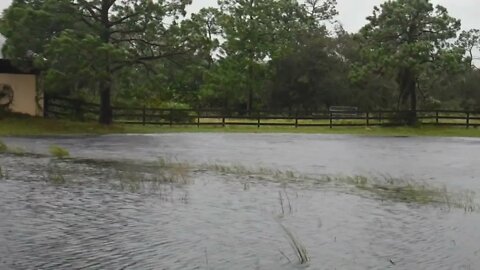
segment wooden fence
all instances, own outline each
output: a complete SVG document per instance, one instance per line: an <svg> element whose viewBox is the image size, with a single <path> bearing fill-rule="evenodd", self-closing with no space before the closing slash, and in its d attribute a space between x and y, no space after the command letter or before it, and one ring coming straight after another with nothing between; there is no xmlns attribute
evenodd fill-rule
<svg viewBox="0 0 480 270"><path fill-rule="evenodd" d="M125 124L177 126L219 126L223 127L230 126L255 126L259 128L263 126L317 127L331 127L378 126L400 126L405 124L402 120L412 111L337 111L319 111L315 112L299 111L294 112L276 111L258 111L245 113L206 109L173 109L113 107L113 122ZM67 118L81 120L97 120L99 112L99 104L87 103L76 100L61 98L47 98L45 104L45 117L54 118ZM417 119L422 125L455 126L470 128L480 126L480 112L448 110L416 110Z"/></svg>

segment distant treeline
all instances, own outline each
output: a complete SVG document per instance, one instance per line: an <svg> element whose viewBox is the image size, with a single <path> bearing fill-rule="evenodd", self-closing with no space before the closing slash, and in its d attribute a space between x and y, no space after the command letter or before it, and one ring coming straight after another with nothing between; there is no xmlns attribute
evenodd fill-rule
<svg viewBox="0 0 480 270"><path fill-rule="evenodd" d="M7 38L2 55L14 60L18 66L33 64L40 72L39 82L42 90L53 95L100 103L99 121L106 124L112 123L112 106L126 106L187 109L192 108L210 108L234 111L283 110L293 111L304 110L313 111L324 110L332 106L353 106L363 110L400 110L435 109L480 110L480 71L473 66L473 53L480 45L480 30L462 31L460 21L450 16L444 7L432 5L431 1L405 0L388 1L374 9L365 26L358 33L347 33L339 23L332 23L337 15L335 0L219 0L218 8L207 8L186 17L185 7L192 1L180 0L138 1L133 0L15 0L0 19L0 32ZM408 121L416 122L415 114Z"/></svg>

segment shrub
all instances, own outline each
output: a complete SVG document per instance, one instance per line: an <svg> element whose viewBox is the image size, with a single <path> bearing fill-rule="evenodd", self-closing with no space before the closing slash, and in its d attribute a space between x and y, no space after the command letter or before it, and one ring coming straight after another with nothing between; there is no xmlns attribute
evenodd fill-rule
<svg viewBox="0 0 480 270"><path fill-rule="evenodd" d="M174 102L165 102L167 103L162 103L161 108L169 109L173 109L170 111L166 111L164 114L164 121L169 122L171 119L173 123L190 123L194 122L195 116L190 115L191 111L187 111L192 108L186 104Z"/></svg>

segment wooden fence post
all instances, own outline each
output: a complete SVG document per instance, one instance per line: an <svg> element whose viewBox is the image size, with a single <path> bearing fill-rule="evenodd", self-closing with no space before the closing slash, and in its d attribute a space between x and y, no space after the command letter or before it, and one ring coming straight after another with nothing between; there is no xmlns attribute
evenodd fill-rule
<svg viewBox="0 0 480 270"><path fill-rule="evenodd" d="M467 116L466 121L467 129L471 128L470 127L470 112L467 112Z"/></svg>
<svg viewBox="0 0 480 270"><path fill-rule="evenodd" d="M146 107L144 104L142 112L142 125L145 126L146 124Z"/></svg>
<svg viewBox="0 0 480 270"><path fill-rule="evenodd" d="M366 125L369 126L369 122L370 118L369 116L369 112L366 112Z"/></svg>
<svg viewBox="0 0 480 270"><path fill-rule="evenodd" d="M296 111L295 114L295 128L298 128L298 111Z"/></svg>
<svg viewBox="0 0 480 270"><path fill-rule="evenodd" d="M224 113L226 112L222 113L222 127L225 128L226 126L226 113Z"/></svg>
<svg viewBox="0 0 480 270"><path fill-rule="evenodd" d="M333 116L332 112L329 112L329 115L330 129L334 128L333 127Z"/></svg>
<svg viewBox="0 0 480 270"><path fill-rule="evenodd" d="M197 128L200 128L200 112L201 111L197 110Z"/></svg>
<svg viewBox="0 0 480 270"><path fill-rule="evenodd" d="M49 106L49 100L50 100L48 95L45 94L44 96L43 103L44 103L43 106L43 116L44 118L48 118Z"/></svg>
<svg viewBox="0 0 480 270"><path fill-rule="evenodd" d="M260 123L261 121L260 116L261 118L260 112L260 110L257 114L257 120L258 120L257 124L257 128L260 128Z"/></svg>
<svg viewBox="0 0 480 270"><path fill-rule="evenodd" d="M440 112L436 111L436 123L438 126L439 122L439 113Z"/></svg>

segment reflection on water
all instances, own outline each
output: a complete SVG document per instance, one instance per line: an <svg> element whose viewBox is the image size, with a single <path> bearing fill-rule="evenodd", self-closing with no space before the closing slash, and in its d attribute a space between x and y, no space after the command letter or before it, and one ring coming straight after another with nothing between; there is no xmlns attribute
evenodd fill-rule
<svg viewBox="0 0 480 270"><path fill-rule="evenodd" d="M100 163L81 161L52 161L46 157L0 155L0 162L4 176L0 181L0 269L277 269L480 269L480 214L455 208L449 209L440 205L390 200L351 186L322 184L314 185L296 182L271 181L262 177L211 170L192 170L161 168L156 171L129 163ZM306 248L310 261L305 265L299 265L289 237L284 227ZM64 176L65 182L51 181L53 174ZM129 182L141 182L140 188L131 188ZM182 177L188 177L188 181L181 181ZM152 177L160 174L165 177Z"/></svg>

